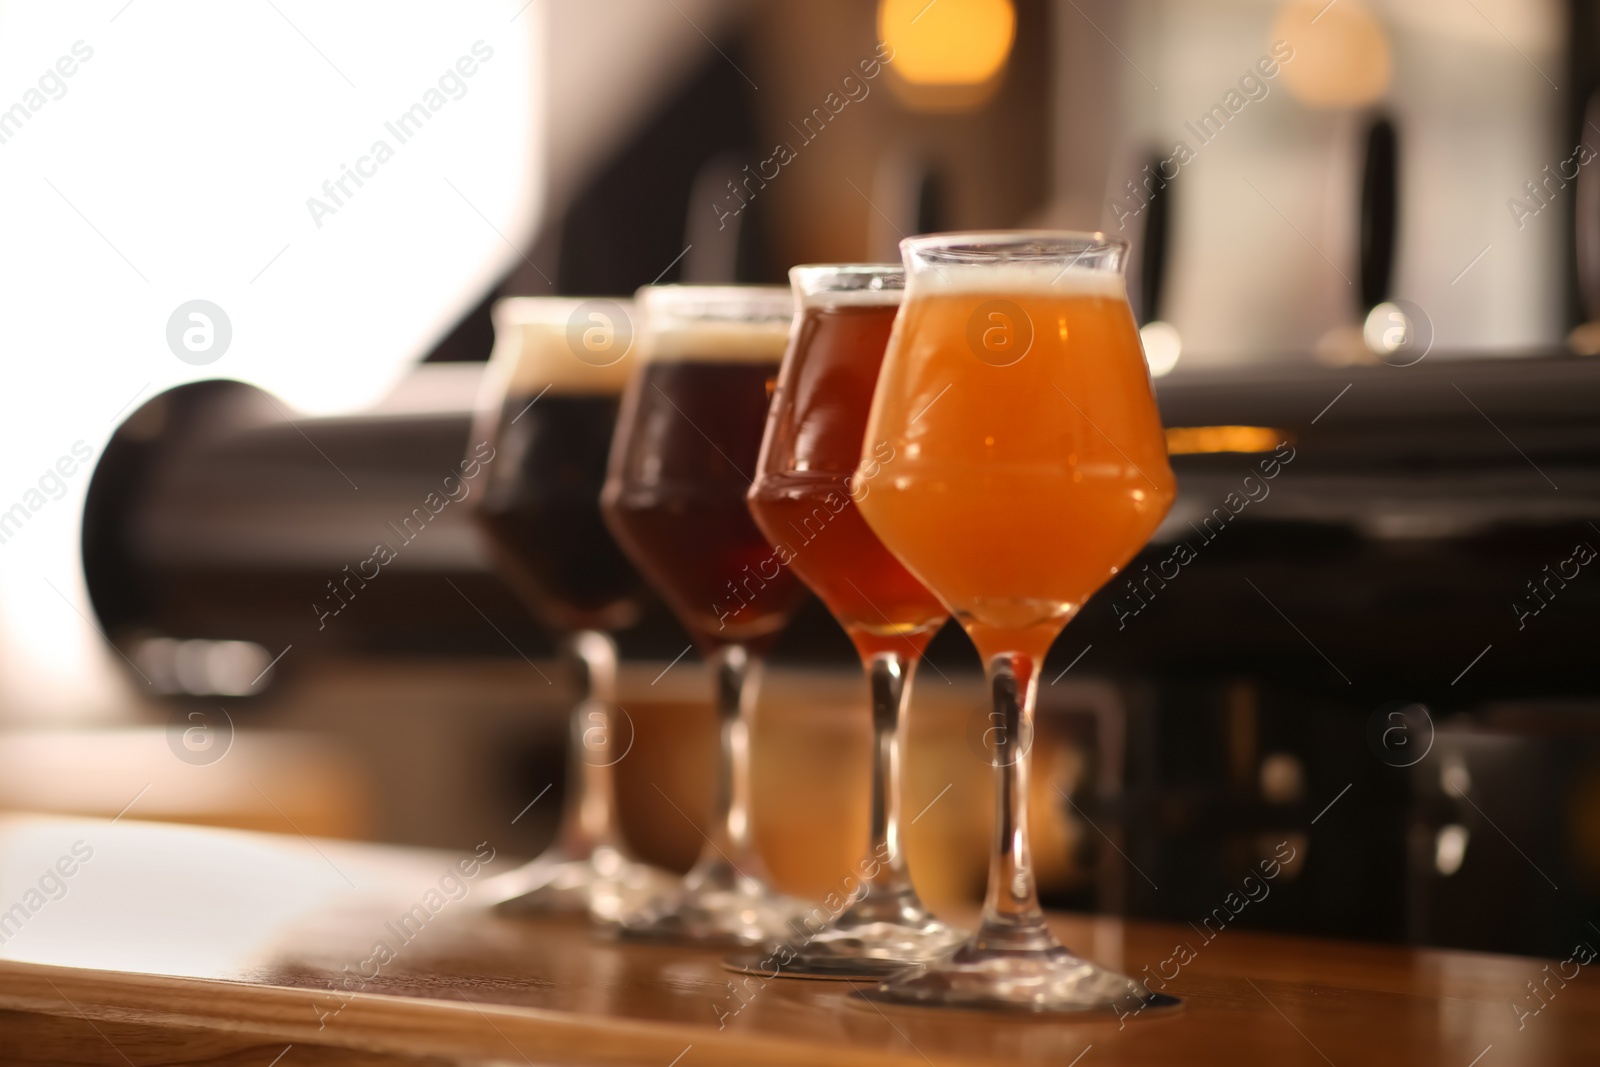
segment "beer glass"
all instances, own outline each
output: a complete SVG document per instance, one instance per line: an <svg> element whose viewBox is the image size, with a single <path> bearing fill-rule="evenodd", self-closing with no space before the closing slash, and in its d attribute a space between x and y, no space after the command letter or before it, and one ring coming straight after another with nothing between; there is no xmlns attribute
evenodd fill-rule
<svg viewBox="0 0 1600 1067"><path fill-rule="evenodd" d="M566 797L556 843L532 863L498 878L492 890L512 913L586 912L601 923L616 923L675 884L675 877L628 856L615 816L612 765L626 753L614 747L616 652L609 633L637 620L642 581L610 537L600 514L599 495L623 382L634 361L628 357L633 333L626 301L516 297L498 302L492 311L496 338L469 447L469 461L483 442L494 448L476 515L498 569L547 628L562 636L563 653L578 672L583 696L571 715ZM623 729L622 745L631 744L631 729Z"/></svg>
<svg viewBox="0 0 1600 1067"><path fill-rule="evenodd" d="M686 877L682 894L624 929L633 936L761 945L786 938L800 902L774 893L750 840L748 738L761 658L790 618L805 593L752 521L744 499L755 468L771 392L793 317L793 298L785 288L662 286L639 290L641 368L624 395L602 500L604 514L619 543L679 617L712 667L720 743L714 815L701 856Z"/></svg>
<svg viewBox="0 0 1600 1067"><path fill-rule="evenodd" d="M782 974L806 977L881 977L954 948L967 934L936 919L920 904L901 851L899 817L900 726L912 676L924 648L948 617L945 607L883 547L857 511L855 501L875 491L873 476L850 482L862 454L868 411L905 282L899 263L797 266L789 272L799 311L769 415L756 479L748 495L750 510L769 541L788 557L788 566L824 601L854 643L867 676L873 721L872 777L868 848L857 873L864 892L830 921L809 917L791 944L795 957L782 965ZM886 442L872 442L866 450L880 468L894 461Z"/></svg>
<svg viewBox="0 0 1600 1067"><path fill-rule="evenodd" d="M996 773L997 816L987 895L978 931L948 958L889 978L866 996L889 1002L1041 1012L1133 1012L1177 1003L1067 951L1047 928L1038 902L1027 837L1028 753L1040 667L1053 640L1091 594L1120 570L1151 536L1176 494L1160 422L1122 276L1127 245L1098 233L935 234L902 242L908 289L876 389L858 473L872 488L856 505L871 528L918 579L935 592L970 636L983 660L994 706L985 736ZM886 462L875 450L886 441L894 457Z"/></svg>

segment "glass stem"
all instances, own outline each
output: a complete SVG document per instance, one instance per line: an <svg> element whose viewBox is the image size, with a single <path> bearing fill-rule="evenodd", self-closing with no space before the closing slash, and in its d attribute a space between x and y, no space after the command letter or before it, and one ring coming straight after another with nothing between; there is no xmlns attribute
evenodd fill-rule
<svg viewBox="0 0 1600 1067"><path fill-rule="evenodd" d="M900 829L900 769L903 744L901 729L906 693L917 662L897 653L878 653L865 662L872 704L873 744L869 849L863 869L874 873L865 880L867 896L891 905L902 899L917 903L901 848Z"/></svg>
<svg viewBox="0 0 1600 1067"><path fill-rule="evenodd" d="M617 757L612 751L617 664L615 644L608 634L588 629L569 636L563 648L579 670L581 697L571 715L566 795L558 841L564 853L575 860L587 858L600 848L619 848L621 839L616 820L612 766Z"/></svg>
<svg viewBox="0 0 1600 1067"><path fill-rule="evenodd" d="M1032 657L1018 653L1002 653L991 658L986 671L993 698L992 722L986 733L996 774L996 826L987 893L981 925L970 946L987 951L1037 952L1060 945L1046 927L1038 900L1028 834L1028 788L1038 677Z"/></svg>
<svg viewBox="0 0 1600 1067"><path fill-rule="evenodd" d="M761 878L765 875L752 845L749 810L750 804L749 732L760 663L741 645L727 645L717 651L710 658L715 690L714 703L718 722L719 746L714 806L701 855L689 877L694 884L709 880L729 887L741 876Z"/></svg>

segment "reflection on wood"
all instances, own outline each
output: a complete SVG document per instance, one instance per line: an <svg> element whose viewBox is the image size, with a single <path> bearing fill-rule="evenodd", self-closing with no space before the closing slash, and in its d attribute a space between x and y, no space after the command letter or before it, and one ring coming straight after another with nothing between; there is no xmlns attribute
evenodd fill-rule
<svg viewBox="0 0 1600 1067"><path fill-rule="evenodd" d="M1083 953L1132 973L1179 970L1168 989L1187 999L1187 1010L1168 1018L1127 1021L1036 1020L864 1006L844 983L756 980L736 991L714 952L678 947L618 944L576 926L499 919L484 908L483 880L504 861L479 864L494 842L462 855L133 822L17 818L0 823L0 1062L26 1064L192 1062L266 1065L290 1044L294 1063L830 1064L1071 1063L1091 1045L1094 1064L1469 1064L1491 1044L1496 1062L1532 1065L1600 1062L1600 982L1585 969L1521 1022L1510 1006L1544 975L1540 960L1404 949L1223 931L1209 944L1190 927L1059 916L1056 930ZM1180 943L1194 954L1180 969L1171 961Z"/></svg>

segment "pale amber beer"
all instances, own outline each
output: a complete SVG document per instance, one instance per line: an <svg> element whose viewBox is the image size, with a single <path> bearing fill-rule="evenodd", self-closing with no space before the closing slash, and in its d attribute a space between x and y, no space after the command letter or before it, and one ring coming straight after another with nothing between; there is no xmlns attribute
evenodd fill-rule
<svg viewBox="0 0 1600 1067"><path fill-rule="evenodd" d="M875 392L864 442L888 442L894 458L883 464L865 443L856 478L873 484L856 506L886 547L952 611L981 653L994 705L983 732L996 782L996 822L988 891L979 930L950 956L892 976L865 996L890 1002L1038 1012L1138 1014L1175 1007L1178 1001L1071 953L1050 932L1038 902L1028 839L1029 752L1041 665L1053 640L1091 594L1118 572L1154 532L1176 495L1162 429L1122 277L1127 245L1102 234L1055 233L936 234L902 242L908 287Z"/></svg>
<svg viewBox="0 0 1600 1067"><path fill-rule="evenodd" d="M999 265L985 271L963 266L923 274L908 295L887 355L865 439L889 442L895 459L878 472L857 505L880 536L927 586L939 594L987 657L1000 650L1024 652L1041 659L1053 638L1084 602L1141 548L1167 511L1176 493L1136 326L1125 298L1121 274Z"/></svg>

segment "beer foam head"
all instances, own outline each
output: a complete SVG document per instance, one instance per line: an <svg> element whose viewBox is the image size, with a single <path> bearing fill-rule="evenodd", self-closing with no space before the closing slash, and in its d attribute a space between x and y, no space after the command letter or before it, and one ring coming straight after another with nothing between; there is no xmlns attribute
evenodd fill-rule
<svg viewBox="0 0 1600 1067"><path fill-rule="evenodd" d="M491 310L496 335L490 374L496 388L513 395L535 394L547 389L558 394L603 395L620 393L637 359L636 314L631 300L606 298L520 297L498 301Z"/></svg>
<svg viewBox="0 0 1600 1067"><path fill-rule="evenodd" d="M721 362L778 363L784 354L794 314L794 298L788 288L763 286L646 286L635 295L642 318L639 355L645 362Z"/></svg>
<svg viewBox="0 0 1600 1067"><path fill-rule="evenodd" d="M789 273L793 290L802 307L825 308L855 306L896 307L903 301L905 282L904 268L899 264L850 263L846 264L809 264L792 267Z"/></svg>
<svg viewBox="0 0 1600 1067"><path fill-rule="evenodd" d="M905 239L901 244L912 289L921 292L976 293L1043 297L1086 296L1126 299L1126 289L1122 270L1128 246L1125 242L1095 232L1003 232L942 234Z"/></svg>
<svg viewBox="0 0 1600 1067"><path fill-rule="evenodd" d="M974 265L943 266L915 278L912 288L917 293L978 293L1003 296L1025 296L1038 298L1096 296L1120 300L1126 299L1125 283L1121 274L1071 268L1010 265L978 266Z"/></svg>

